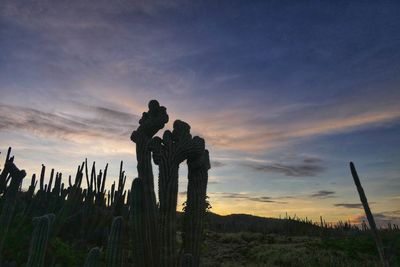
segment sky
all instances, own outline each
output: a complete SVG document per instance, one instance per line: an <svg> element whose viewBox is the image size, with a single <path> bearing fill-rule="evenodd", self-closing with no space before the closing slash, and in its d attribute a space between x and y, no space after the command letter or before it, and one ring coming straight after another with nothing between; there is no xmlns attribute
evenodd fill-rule
<svg viewBox="0 0 400 267"><path fill-rule="evenodd" d="M74 174L77 166L86 158L100 169L110 162L108 186L118 177L119 163L123 159L129 185L136 174L135 144L130 141L130 134L136 128L149 100L156 99L167 108L170 120L166 128L171 129L173 120L180 119L189 123L193 134L205 138L211 156L208 191L213 211L220 214L243 213L276 218L284 214L317 220L322 216L328 221L348 220L359 222L364 216L348 165L351 160L356 165L373 212L380 223L400 221L400 3L396 1L137 1L80 0L62 1L39 0L1 0L0 5L0 155L2 163L8 147L12 145L17 165L28 172L24 187L32 174L40 172L41 164L63 173L63 177ZM187 187L186 164L181 164L179 188L181 205Z"/></svg>

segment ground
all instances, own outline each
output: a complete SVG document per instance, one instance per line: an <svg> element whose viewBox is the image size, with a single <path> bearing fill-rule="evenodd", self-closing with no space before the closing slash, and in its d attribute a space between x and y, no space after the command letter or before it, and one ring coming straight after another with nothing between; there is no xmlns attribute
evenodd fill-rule
<svg viewBox="0 0 400 267"><path fill-rule="evenodd" d="M250 233L243 232L239 233L222 233L208 232L204 247L203 266L225 267L234 266L272 266L358 266L362 267L375 266L379 266L379 260L373 240L366 232L355 236L330 237L288 236L268 234ZM388 249L390 255L396 254L398 259L400 255L400 233L392 233L384 234L384 242L393 248ZM399 266L395 262L391 262L393 266Z"/></svg>

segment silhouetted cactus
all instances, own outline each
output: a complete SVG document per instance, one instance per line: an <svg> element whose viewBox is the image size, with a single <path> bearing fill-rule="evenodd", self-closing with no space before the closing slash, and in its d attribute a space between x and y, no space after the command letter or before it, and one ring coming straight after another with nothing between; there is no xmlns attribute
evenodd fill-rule
<svg viewBox="0 0 400 267"><path fill-rule="evenodd" d="M192 255L192 266L198 266L199 264L201 245L203 239L204 217L207 209L206 194L208 179L208 171L210 168L209 152L204 149L200 156L189 158L187 162L188 166L188 180L187 198L184 216L183 235L183 244L184 252Z"/></svg>
<svg viewBox="0 0 400 267"><path fill-rule="evenodd" d="M151 152L149 148L149 143L154 135L168 122L169 118L166 112L166 108L160 105L156 100L149 101L149 111L142 114L142 117L139 121L139 127L131 134L131 140L136 143L136 152L137 162L138 178L142 180L143 190L143 199L145 223L142 230L145 237L144 238L145 242L143 244L146 261L146 266L158 266L159 255L158 242L157 208L156 203L156 199L154 189L154 180L151 161Z"/></svg>
<svg viewBox="0 0 400 267"><path fill-rule="evenodd" d="M145 253L145 247L142 245L145 244L145 239L144 241L145 236L143 232L144 226L144 207L143 200L144 202L143 193L143 187L142 180L138 178L135 178L132 184L131 191L132 198L131 196L131 201L130 220L133 227L132 235L132 239L133 243L132 243L134 259L137 266L148 266L146 262Z"/></svg>
<svg viewBox="0 0 400 267"><path fill-rule="evenodd" d="M185 160L192 158L200 158L204 152L204 140L198 137L193 137L190 133L190 126L185 122L178 120L173 123L173 131L165 131L162 138L158 137L153 137L168 121L168 116L164 107L161 107L157 101L153 100L149 104L149 111L144 113L139 123L140 125L138 129L132 133L131 139L136 143L136 151L138 162L138 170L139 178L142 182L143 192L143 214L143 223L133 218L133 222L143 227L142 232L145 245L143 250L144 256L144 264L147 266L168 266L175 267L178 263L178 258L176 244L176 234L177 228L176 217L176 213L178 190L178 177L179 165ZM155 202L154 184L150 156L152 151L154 163L159 166L159 179L158 183L159 189L159 208L157 213ZM132 188L132 199L135 199L135 195L134 188ZM198 197L192 197L191 202L198 201ZM200 217L202 212L194 212ZM133 206L133 217L135 217L135 209ZM199 204L201 206L205 209L205 205ZM192 183L193 188L197 186ZM206 191L206 185L204 190L198 192ZM202 203L205 202L205 193L204 198ZM193 232L200 229L194 229Z"/></svg>
<svg viewBox="0 0 400 267"><path fill-rule="evenodd" d="M159 198L160 206L159 211L160 231L160 251L161 261L160 266L177 266L176 243L176 213L178 189L178 173L180 163L192 156L204 150L204 140L198 137L192 138L189 125L182 121L178 120L173 123L173 131L165 131L162 139L158 137L154 137L151 146L153 153L154 162L159 166Z"/></svg>
<svg viewBox="0 0 400 267"><path fill-rule="evenodd" d="M2 194L6 191L7 187L8 177L9 171L6 167L7 163L9 162L13 162L13 158L10 158L11 151L11 147L9 147L7 153L5 161L4 166L0 174L0 195Z"/></svg>
<svg viewBox="0 0 400 267"><path fill-rule="evenodd" d="M68 216L81 204L82 198L82 189L80 188L83 176L84 161L81 166L78 166L73 186L72 184L71 177L69 177L70 183L69 191L67 200L64 202L62 207L58 213L54 224L54 228L53 232L57 235L61 229L65 222Z"/></svg>
<svg viewBox="0 0 400 267"><path fill-rule="evenodd" d="M114 218L112 224L111 229L108 240L107 255L107 267L122 267L123 265L123 254L122 245L123 223L123 218L120 216Z"/></svg>
<svg viewBox="0 0 400 267"><path fill-rule="evenodd" d="M16 199L18 190L22 181L26 174L24 170L19 170L11 160L7 160L7 162L3 170L3 172L7 173L11 179L10 184L7 188L5 192L5 199L2 210L0 216L0 256L3 249L4 244L7 233L13 216L16 203ZM1 263L1 257L0 260Z"/></svg>
<svg viewBox="0 0 400 267"><path fill-rule="evenodd" d="M100 255L101 253L99 248L97 247L93 247L89 252L86 258L84 265L84 267L96 267L100 266Z"/></svg>
<svg viewBox="0 0 400 267"><path fill-rule="evenodd" d="M202 216L204 215L207 178L207 164L197 163L205 152L204 140L198 137L192 137L189 124L179 120L174 122L172 131L164 131L163 138L153 137L169 120L165 107L160 106L157 101L151 100L148 112L144 112L137 129L132 134L131 138L136 144L138 177L132 184L131 190L125 190L126 176L121 162L118 182L113 183L110 190L106 191L105 186L108 164L103 170L97 170L94 162L89 173L87 160L78 167L75 179L68 175L68 183L62 183L62 174L53 169L46 178L46 167L42 165L40 176L33 175L27 192L18 191L19 185L6 168L0 173L0 203L2 210L0 221L0 239L4 239L7 228L2 226L8 224L12 217L12 207L18 207L18 222L12 231L26 230L26 226L33 216L50 213L58 214L55 219L49 215L36 218L29 256L28 266L43 266L50 224L55 243L77 241L74 245L79 246L91 244L107 247L107 266L121 266L123 245L122 222L127 219L133 227L129 232L133 244L131 252L126 250L127 263L133 258L135 266L157 267L162 266L175 267L182 262L178 255L177 242L177 217L176 210L178 194L178 172L180 163L188 159L189 176L188 195L188 209L184 219L188 223L184 226L186 235L185 244L187 248L181 248L181 252L193 254L190 261L193 266L193 259L198 262L198 249L202 234ZM158 194L159 204L156 204L152 160L159 166L159 183ZM88 255L86 267L91 262L98 263L99 248L94 248ZM112 216L119 216L114 219L109 235L107 229ZM86 188L81 187L83 176L86 175ZM10 149L6 161L10 165L14 159L9 157ZM12 202L6 200L13 199L17 201L16 205L7 205ZM35 194L35 189L39 182L39 188ZM54 265L58 262L48 263Z"/></svg>
<svg viewBox="0 0 400 267"><path fill-rule="evenodd" d="M47 245L51 229L53 223L55 218L55 214L48 214L43 216L34 218L33 222L35 226L33 231L30 248L28 260L26 267L39 267L44 266L44 262Z"/></svg>

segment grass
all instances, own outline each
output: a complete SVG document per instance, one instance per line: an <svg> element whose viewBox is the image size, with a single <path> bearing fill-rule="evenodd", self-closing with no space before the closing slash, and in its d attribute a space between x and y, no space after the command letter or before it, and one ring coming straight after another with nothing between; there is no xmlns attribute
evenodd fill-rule
<svg viewBox="0 0 400 267"><path fill-rule="evenodd" d="M310 237L306 236L292 237L287 237L280 235L267 235L248 233L231 233L225 234L208 232L204 249L203 259L204 266L226 267L235 266L269 266L273 267L278 266L307 266L311 267L324 266L350 266L359 267L379 266L379 260L373 240L368 234L361 234L354 236L330 238ZM389 235L384 235L384 244L395 244L393 251L397 251L396 257L400 258L400 233L394 234ZM392 258L392 266L398 266L394 261Z"/></svg>

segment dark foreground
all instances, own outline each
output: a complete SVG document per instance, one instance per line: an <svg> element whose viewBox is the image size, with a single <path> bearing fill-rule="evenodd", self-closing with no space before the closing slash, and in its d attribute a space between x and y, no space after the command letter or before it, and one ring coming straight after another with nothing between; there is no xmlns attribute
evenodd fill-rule
<svg viewBox="0 0 400 267"><path fill-rule="evenodd" d="M287 236L275 234L266 234L242 232L240 233L222 233L208 232L206 241L204 247L203 266L219 266L223 267L234 266L318 266L358 266L362 267L373 266L380 266L378 254L373 239L366 233L361 233L353 236L331 237ZM400 266L396 261L400 256L400 233L382 233L385 242L390 248L392 259L391 266Z"/></svg>

